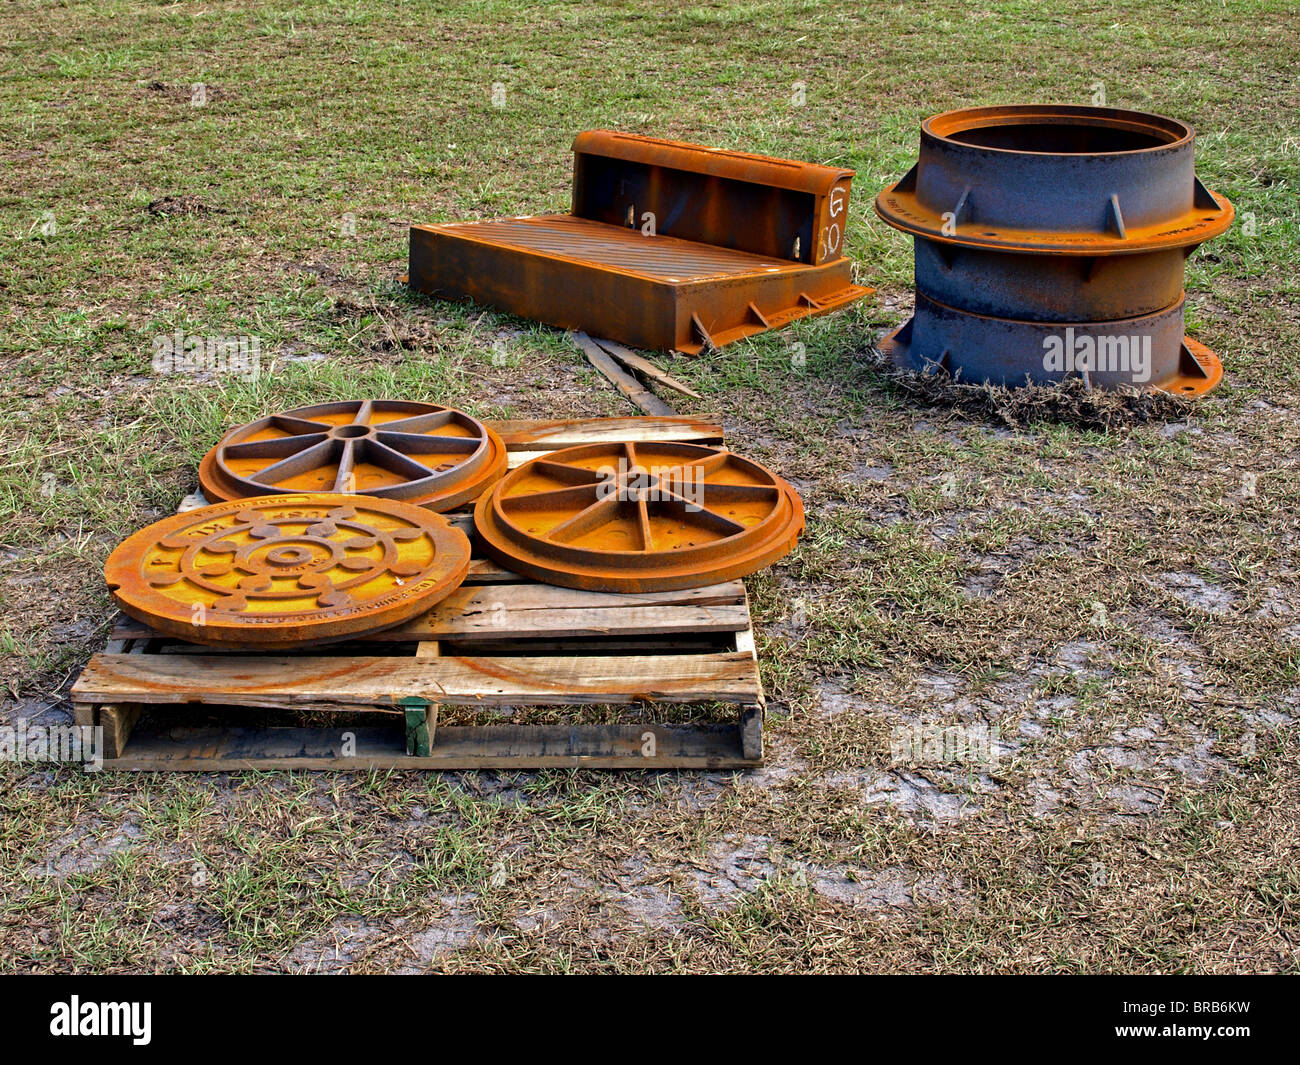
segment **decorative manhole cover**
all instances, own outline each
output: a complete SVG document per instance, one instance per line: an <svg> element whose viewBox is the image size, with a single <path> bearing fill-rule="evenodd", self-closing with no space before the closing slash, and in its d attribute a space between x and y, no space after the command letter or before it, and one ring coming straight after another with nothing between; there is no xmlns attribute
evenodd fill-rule
<svg viewBox="0 0 1300 1065"><path fill-rule="evenodd" d="M221 646L287 647L366 634L402 623L429 609L460 585L469 569L469 539L440 515L406 503L361 496L318 494L278 496L227 502L175 515L137 532L117 547L104 566L107 583L122 611L155 629L191 642Z"/></svg>

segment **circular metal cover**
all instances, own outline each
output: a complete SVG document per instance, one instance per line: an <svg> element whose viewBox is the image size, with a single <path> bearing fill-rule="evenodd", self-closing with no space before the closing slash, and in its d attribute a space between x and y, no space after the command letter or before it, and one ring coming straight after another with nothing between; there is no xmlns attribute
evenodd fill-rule
<svg viewBox="0 0 1300 1065"><path fill-rule="evenodd" d="M476 505L475 523L487 553L510 570L553 584L592 590L643 592L703 586L750 574L790 552L804 526L804 512L798 495L788 483L758 464L721 449L688 444L608 443L563 449L530 461L508 474Z"/></svg>
<svg viewBox="0 0 1300 1065"><path fill-rule="evenodd" d="M265 417L231 430L201 461L199 477L205 496L214 502L290 492L344 492L400 500L442 512L474 500L506 470L506 448L500 437L481 422L460 411L428 403L394 400L357 400L302 407Z"/></svg>
<svg viewBox="0 0 1300 1065"><path fill-rule="evenodd" d="M122 611L157 630L195 643L280 648L361 635L402 623L423 612L460 586L469 568L469 539L438 514L398 501L339 494L301 494L232 501L177 514L133 534L112 552L104 569L109 587Z"/></svg>

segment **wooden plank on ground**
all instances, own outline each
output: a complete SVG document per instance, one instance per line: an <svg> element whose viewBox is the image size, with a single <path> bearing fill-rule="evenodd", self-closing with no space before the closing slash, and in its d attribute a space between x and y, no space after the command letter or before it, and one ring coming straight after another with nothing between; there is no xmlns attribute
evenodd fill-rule
<svg viewBox="0 0 1300 1065"><path fill-rule="evenodd" d="M599 418L576 420L498 420L485 423L500 434L510 451L545 451L592 443L628 441L659 442L681 442L716 445L723 443L723 430L716 413L695 416Z"/></svg>
<svg viewBox="0 0 1300 1065"><path fill-rule="evenodd" d="M760 764L745 752L738 723L687 726L654 724L519 726L441 726L427 757L407 756L402 730L367 727L349 728L354 753L343 757L339 730L299 728L139 728L123 758L105 762L105 768L145 771L216 771L312 769L327 770L409 769L442 770L558 768L624 769L738 769Z"/></svg>
<svg viewBox="0 0 1300 1065"><path fill-rule="evenodd" d="M757 700L757 678L753 658L743 651L712 654L639 656L512 657L447 656L430 659L387 657L338 657L251 655L94 655L71 690L73 700L106 703L135 702L157 704L176 702L278 707L368 704L391 705L403 696L417 696L448 705L505 705L525 702L542 705L566 705L671 701L714 701L752 703Z"/></svg>
<svg viewBox="0 0 1300 1065"><path fill-rule="evenodd" d="M593 338L597 344L609 354L629 368L636 371L665 386L689 397L699 399L699 394L679 380L669 374L655 363L617 342L599 338Z"/></svg>
<svg viewBox="0 0 1300 1065"><path fill-rule="evenodd" d="M643 385L640 381L622 367L584 332L572 331L570 335L582 350L591 364L612 383L628 400L645 413L655 415L675 415L677 411Z"/></svg>

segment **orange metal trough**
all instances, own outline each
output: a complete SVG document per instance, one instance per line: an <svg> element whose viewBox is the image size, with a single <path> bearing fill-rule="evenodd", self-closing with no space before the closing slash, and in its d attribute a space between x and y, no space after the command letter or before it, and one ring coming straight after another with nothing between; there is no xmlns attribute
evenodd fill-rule
<svg viewBox="0 0 1300 1065"><path fill-rule="evenodd" d="M576 138L572 213L414 226L411 230L409 282L413 289L448 298L466 297L525 317L654 350L694 353L842 307L872 291L851 282L851 262L842 252L853 171L607 131L587 131Z"/></svg>

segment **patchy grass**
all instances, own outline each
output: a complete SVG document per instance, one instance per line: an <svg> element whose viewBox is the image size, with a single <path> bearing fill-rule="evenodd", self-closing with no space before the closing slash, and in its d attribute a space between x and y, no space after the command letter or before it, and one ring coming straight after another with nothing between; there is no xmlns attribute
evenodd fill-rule
<svg viewBox="0 0 1300 1065"><path fill-rule="evenodd" d="M137 778L0 764L0 967L44 971L1267 971L1297 969L1300 646L1298 288L1297 10L1288 0L1236 0L1191 6L1006 2L653 4L222 2L195 6L14 0L0 29L0 417L0 635L6 720L65 721L68 683L102 639L109 608L99 569L111 546L194 488L196 461L225 427L271 409L370 393L436 400L491 417L626 414L626 407L557 331L466 305L433 302L398 287L409 223L564 208L574 132L604 126L851 166L858 172L847 245L875 300L672 368L724 416L732 444L790 476L807 503L809 529L795 554L750 581L771 708L768 768L751 774L227 774ZM1235 202L1242 222L1188 263L1189 330L1225 359L1225 385L1196 404L961 388L887 374L870 349L909 313L910 243L872 218L873 192L909 167L924 115L977 102L1089 101L1101 86L1110 104L1173 113L1198 128L1198 172ZM260 339L260 376L156 374L153 337L179 332ZM938 761L897 746L898 729L919 725L995 729L996 763Z"/></svg>

